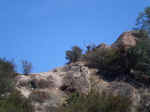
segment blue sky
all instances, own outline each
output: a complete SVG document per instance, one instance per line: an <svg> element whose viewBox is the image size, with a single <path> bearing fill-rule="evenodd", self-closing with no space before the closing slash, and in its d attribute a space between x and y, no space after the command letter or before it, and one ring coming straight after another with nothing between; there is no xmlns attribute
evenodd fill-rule
<svg viewBox="0 0 150 112"><path fill-rule="evenodd" d="M92 44L93 43L98 44L103 42L109 44L115 41L116 39L122 32L130 30L134 26L136 18L139 12L143 11L144 7L150 5L150 0L1 0L0 3L0 57L5 57L9 59L15 59L15 61L18 66L18 71L21 72L21 66L20 62L24 59L31 61L33 64L33 72L45 72L49 70L58 66L61 66L66 63L65 56L65 51L69 49L74 45L78 45L83 48L88 44Z"/></svg>

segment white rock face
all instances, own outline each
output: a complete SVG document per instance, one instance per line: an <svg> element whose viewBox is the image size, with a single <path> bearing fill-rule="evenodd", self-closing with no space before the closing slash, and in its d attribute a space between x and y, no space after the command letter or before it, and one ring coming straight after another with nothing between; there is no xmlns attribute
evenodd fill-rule
<svg viewBox="0 0 150 112"><path fill-rule="evenodd" d="M62 103L66 96L66 93L71 92L77 91L83 93L88 93L88 92L90 88L90 82L89 78L90 74L89 69L80 62L79 62L77 63L76 63L64 66L65 67L60 67L48 72L45 72L37 74L32 74L27 76L21 75L16 77L17 82L16 87L22 94L23 95L28 98L32 98L32 99L34 103L33 103L35 107L36 112L46 112L46 109L49 108L54 108ZM43 101L44 99L44 103Z"/></svg>

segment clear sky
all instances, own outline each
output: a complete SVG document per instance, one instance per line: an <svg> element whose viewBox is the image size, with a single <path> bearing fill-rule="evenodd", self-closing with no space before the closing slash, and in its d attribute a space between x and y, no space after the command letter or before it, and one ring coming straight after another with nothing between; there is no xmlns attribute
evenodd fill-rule
<svg viewBox="0 0 150 112"><path fill-rule="evenodd" d="M60 66L66 63L65 56L65 51L69 49L74 45L78 45L83 48L88 44L92 44L93 43L98 44L103 42L109 44L115 41L116 39L122 32L130 30L134 26L136 18L139 12L143 11L144 7L150 5L150 0L0 0L0 57L5 57L9 59L15 59L16 63L18 66L18 71L21 71L20 63L22 59L27 59L33 63L33 72L46 72L55 67Z"/></svg>

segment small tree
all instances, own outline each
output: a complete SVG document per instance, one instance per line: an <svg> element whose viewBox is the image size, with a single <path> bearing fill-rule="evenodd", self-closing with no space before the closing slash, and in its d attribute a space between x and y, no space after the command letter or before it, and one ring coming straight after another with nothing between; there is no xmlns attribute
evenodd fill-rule
<svg viewBox="0 0 150 112"><path fill-rule="evenodd" d="M22 62L23 74L28 75L30 72L31 74L32 67L32 63L27 61L28 60L23 60Z"/></svg>
<svg viewBox="0 0 150 112"><path fill-rule="evenodd" d="M79 60L80 57L81 59L82 53L82 49L80 47L76 46L72 47L72 50L70 50L66 51L66 59L69 60L68 63L75 62Z"/></svg>
<svg viewBox="0 0 150 112"><path fill-rule="evenodd" d="M96 49L96 45L94 44L90 44L86 46L86 53L88 53L95 50Z"/></svg>
<svg viewBox="0 0 150 112"><path fill-rule="evenodd" d="M141 12L138 17L136 21L136 29L143 31L145 30L146 31L150 34L150 7L146 7L144 11L145 12Z"/></svg>

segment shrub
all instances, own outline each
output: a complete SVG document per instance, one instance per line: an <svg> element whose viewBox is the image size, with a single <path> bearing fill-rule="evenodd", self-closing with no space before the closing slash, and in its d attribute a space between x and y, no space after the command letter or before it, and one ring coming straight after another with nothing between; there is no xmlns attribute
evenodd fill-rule
<svg viewBox="0 0 150 112"><path fill-rule="evenodd" d="M75 62L79 60L82 55L82 49L77 46L72 47L72 50L70 50L66 51L66 58L68 61L68 63Z"/></svg>
<svg viewBox="0 0 150 112"><path fill-rule="evenodd" d="M139 89L139 91L141 98L139 105L139 109L138 107L139 111L140 112L150 112L150 102L149 104L150 98L150 92L148 88L148 90L146 89L141 89L143 88Z"/></svg>
<svg viewBox="0 0 150 112"><path fill-rule="evenodd" d="M26 76L27 75L31 72L32 68L32 63L27 61L28 60L23 60L22 63L23 72Z"/></svg>
<svg viewBox="0 0 150 112"><path fill-rule="evenodd" d="M27 99L20 95L20 93L19 93L15 91L15 92L12 93L8 96L0 99L0 112L33 112L33 108L31 102Z"/></svg>
<svg viewBox="0 0 150 112"><path fill-rule="evenodd" d="M144 11L140 13L139 14L139 15L136 21L136 29L142 30L146 30L150 35L150 7L146 7Z"/></svg>
<svg viewBox="0 0 150 112"><path fill-rule="evenodd" d="M87 61L89 67L96 68L99 70L100 74L104 76L104 78L106 78L110 80L114 80L118 75L119 77L119 74L124 74L122 73L126 74L128 68L125 66L127 66L127 62L128 62L124 56L123 56L121 52L120 52L116 49L111 49L113 48L107 49L103 49L99 48L86 54L84 59Z"/></svg>
<svg viewBox="0 0 150 112"><path fill-rule="evenodd" d="M135 30L134 32L133 30L133 35L139 39L145 39L149 38L149 35L147 31L145 30Z"/></svg>
<svg viewBox="0 0 150 112"><path fill-rule="evenodd" d="M86 46L86 53L88 53L96 49L96 45L94 44L90 44Z"/></svg>
<svg viewBox="0 0 150 112"><path fill-rule="evenodd" d="M32 107L29 100L28 100L22 96L21 95L19 92L15 91L15 87L14 83L15 85L15 81L14 79L16 75L15 71L15 67L13 63L12 62L5 59L0 59L0 112L33 112Z"/></svg>
<svg viewBox="0 0 150 112"><path fill-rule="evenodd" d="M103 49L99 48L97 49L96 49L87 53L84 58L88 63L89 66L91 67L100 68L103 63L104 65L104 60L105 62L107 58L107 62L109 59L116 58L115 55L116 57L115 53L116 55L116 50L114 49Z"/></svg>
<svg viewBox="0 0 150 112"><path fill-rule="evenodd" d="M94 50L87 53L84 58L87 62L89 67L97 68L102 76L107 79L111 81L111 80L115 80L116 78L121 79L125 79L133 74L132 73L131 71L135 71L139 72L143 74L149 75L150 73L150 39L148 38L139 38L137 42L137 45L128 49L120 48L119 49L111 48L106 49L100 48Z"/></svg>
<svg viewBox="0 0 150 112"><path fill-rule="evenodd" d="M0 95L5 94L3 93L11 92L13 88L14 82L15 68L14 64L12 62L5 59L1 59L0 57Z"/></svg>
<svg viewBox="0 0 150 112"><path fill-rule="evenodd" d="M96 92L92 92L87 95L88 96L83 95L79 95L77 94L70 97L68 101L69 101L68 104L65 105L59 108L61 109L58 110L65 112L130 112L130 107L132 104L131 100L127 97L119 96L106 95L105 93L101 94L100 94Z"/></svg>
<svg viewBox="0 0 150 112"><path fill-rule="evenodd" d="M128 51L128 58L130 58L130 63L132 62L131 66L134 71L140 72L147 75L150 75L150 56L149 51L150 51L149 49L150 47L149 47L146 45L148 41L146 42L144 39L142 42L138 43L136 47L130 48Z"/></svg>

